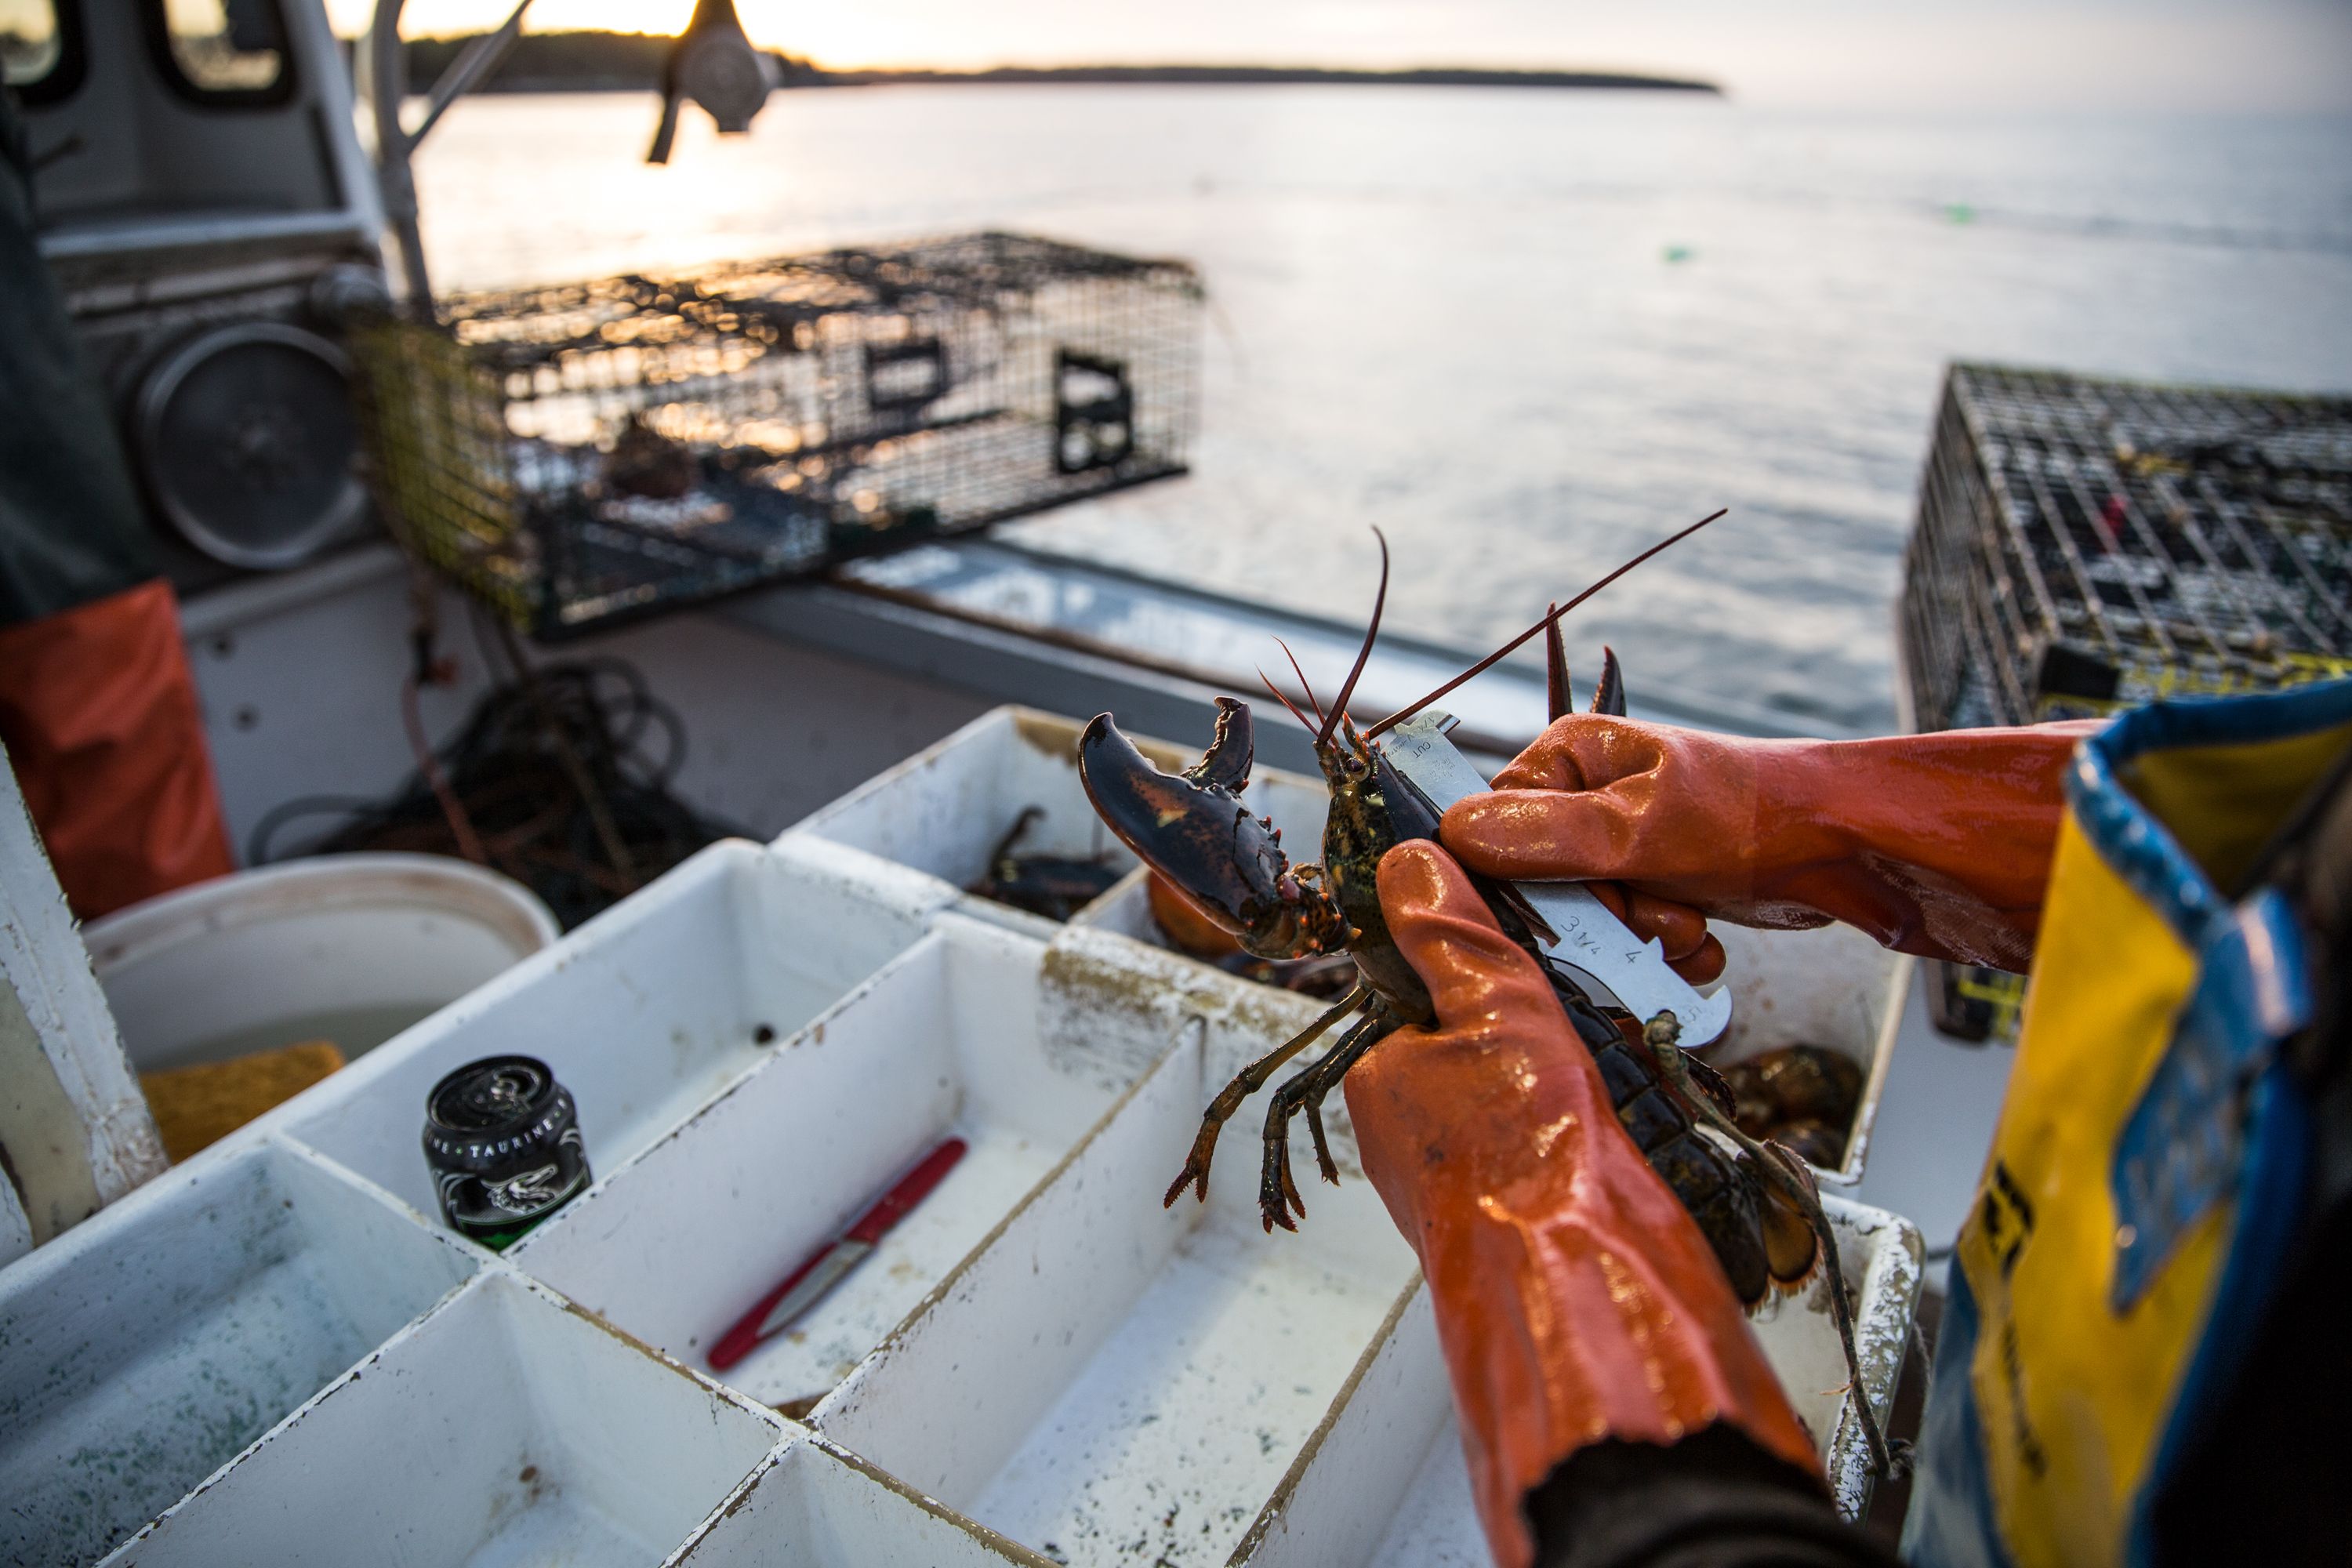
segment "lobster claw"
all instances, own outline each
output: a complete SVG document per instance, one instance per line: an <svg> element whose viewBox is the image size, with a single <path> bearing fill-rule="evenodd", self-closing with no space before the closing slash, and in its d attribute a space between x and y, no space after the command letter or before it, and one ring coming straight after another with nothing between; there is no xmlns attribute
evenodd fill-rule
<svg viewBox="0 0 2352 1568"><path fill-rule="evenodd" d="M1604 658L1602 673L1595 690L1591 710L1594 712L1625 718L1628 710L1622 668L1612 647L1603 647Z"/></svg>
<svg viewBox="0 0 2352 1568"><path fill-rule="evenodd" d="M1079 771L1089 799L1104 823L1149 866L1181 891L1203 914L1259 958L1295 958L1344 945L1346 925L1328 896L1297 881L1271 829L1243 805L1238 794L1249 766L1250 729L1247 707L1232 699L1221 699L1216 741L1200 763L1178 775L1162 772L1139 752L1105 712L1089 722L1078 743Z"/></svg>
<svg viewBox="0 0 2352 1568"><path fill-rule="evenodd" d="M1223 788L1238 795L1246 788L1254 756L1254 726L1251 711L1245 703L1231 697L1215 698L1218 710L1211 743L1198 763L1184 771L1183 777L1203 786Z"/></svg>

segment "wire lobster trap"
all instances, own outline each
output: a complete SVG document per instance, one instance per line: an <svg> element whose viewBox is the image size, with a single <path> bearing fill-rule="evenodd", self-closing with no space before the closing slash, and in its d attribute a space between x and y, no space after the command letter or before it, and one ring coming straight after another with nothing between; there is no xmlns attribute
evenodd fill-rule
<svg viewBox="0 0 2352 1568"><path fill-rule="evenodd" d="M523 628L550 640L1101 493L1185 471L1196 411L1202 286L1189 264L1125 258L1046 240L994 233L716 266L677 278L636 276L444 299L432 322L384 320L355 333L377 489L404 542Z"/></svg>
<svg viewBox="0 0 2352 1568"><path fill-rule="evenodd" d="M2147 385L1963 363L1950 370L1906 560L1902 619L1916 720L1921 730L2088 715L2165 695L2265 689L2352 670L2352 399Z"/></svg>
<svg viewBox="0 0 2352 1568"><path fill-rule="evenodd" d="M2260 690L2352 672L2352 398L2146 384L1964 363L1950 368L1922 486L1898 616L1914 727L1925 731L2093 716L2159 697ZM1941 1026L1971 1037L2013 1034L2021 978L1946 965L1941 985L1929 988Z"/></svg>

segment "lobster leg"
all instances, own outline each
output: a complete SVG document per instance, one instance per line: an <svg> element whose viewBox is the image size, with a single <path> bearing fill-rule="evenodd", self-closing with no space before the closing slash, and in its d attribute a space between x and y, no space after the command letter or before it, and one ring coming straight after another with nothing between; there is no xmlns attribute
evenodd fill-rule
<svg viewBox="0 0 2352 1568"><path fill-rule="evenodd" d="M1850 1390L1875 1474L1885 1478L1896 1474L1895 1461L1863 1385L1851 1309L1846 1294L1835 1240L1810 1173L1796 1156L1777 1143L1760 1142L1745 1132L1696 1084L1678 1044L1679 1026L1671 1014L1662 1013L1647 1022L1643 1036L1664 1078L1706 1124L1724 1133L1750 1156L1770 1190L1801 1215L1812 1231L1827 1279L1833 1314L1850 1374Z"/></svg>
<svg viewBox="0 0 2352 1568"><path fill-rule="evenodd" d="M1301 1109L1307 1120L1322 1179L1335 1186L1339 1184L1339 1172L1328 1148L1320 1105L1331 1089L1337 1087L1358 1060L1402 1026L1393 1018L1382 1020L1386 1026L1352 1035L1300 1075L1307 1082Z"/></svg>
<svg viewBox="0 0 2352 1568"><path fill-rule="evenodd" d="M1268 1233L1278 1224L1286 1230L1296 1230L1290 1211L1304 1215L1306 1209L1290 1173L1288 1141L1289 1122L1303 1103L1310 1082L1328 1064L1343 1059L1350 1064L1360 1053L1359 1043L1384 1037L1399 1026L1377 1005L1349 1028L1329 1052L1281 1086L1271 1099L1265 1125L1260 1200L1262 1223Z"/></svg>
<svg viewBox="0 0 2352 1568"><path fill-rule="evenodd" d="M1202 1125L1183 1167L1163 1197L1163 1207L1171 1206L1189 1183L1194 1186L1196 1198L1205 1201L1210 1165L1221 1129L1247 1097L1261 1089L1286 1062L1328 1030L1332 1025L1371 997L1370 989L1360 984L1295 1037L1249 1065L1220 1091L1203 1114Z"/></svg>

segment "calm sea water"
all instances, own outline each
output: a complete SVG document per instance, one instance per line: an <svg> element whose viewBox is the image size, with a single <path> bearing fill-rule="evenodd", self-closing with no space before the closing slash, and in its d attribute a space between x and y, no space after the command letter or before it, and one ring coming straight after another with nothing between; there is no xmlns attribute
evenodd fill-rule
<svg viewBox="0 0 2352 1568"><path fill-rule="evenodd" d="M1383 88L924 88L778 95L747 139L718 140L696 113L668 168L642 164L655 104L630 95L488 99L455 110L421 162L427 241L441 287L504 285L991 225L1198 261L1213 295L1195 476L1015 525L1023 541L1351 618L1370 604L1377 522L1398 554L1391 624L1472 648L1494 641L1653 538L1721 505L1731 516L1578 612L1571 659L1614 642L1635 684L1757 700L1857 726L1892 722L1890 611L1942 366L1956 356L2315 391L2352 388L2352 121L1814 115L1671 96Z"/></svg>

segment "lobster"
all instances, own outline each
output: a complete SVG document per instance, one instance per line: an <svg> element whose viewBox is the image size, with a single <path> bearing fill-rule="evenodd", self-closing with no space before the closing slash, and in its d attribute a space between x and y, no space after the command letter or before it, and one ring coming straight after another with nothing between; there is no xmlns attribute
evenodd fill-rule
<svg viewBox="0 0 2352 1568"><path fill-rule="evenodd" d="M1191 1151L1162 1201L1172 1205L1189 1185L1203 1200L1222 1127L1290 1060L1347 1022L1322 1054L1276 1089L1265 1118L1258 1202L1264 1229L1294 1230L1307 1211L1291 1170L1289 1125L1305 1116L1321 1178L1336 1185L1339 1175L1327 1142L1321 1106L1354 1064L1401 1028L1432 1021L1431 996L1391 938L1377 896L1376 868L1397 842L1438 837L1439 813L1387 760L1378 736L1543 632L1551 718L1570 709L1560 617L1623 573L1724 514L1719 511L1633 558L1417 703L1360 731L1347 710L1376 641L1388 588L1389 555L1382 537L1380 586L1361 647L1331 708L1323 710L1293 657L1291 666L1319 721L1309 719L1269 679L1266 688L1308 731L1330 796L1319 864L1291 864L1269 819L1253 816L1243 801L1254 757L1253 717L1246 702L1219 696L1211 742L1197 763L1171 775L1145 759L1105 712L1091 720L1078 742L1079 770L1089 798L1104 823L1155 872L1250 953L1271 961L1344 952L1355 961L1355 985L1302 1030L1241 1070L1210 1102ZM1890 1474L1893 1461L1865 1396L1834 1238L1807 1166L1787 1149L1740 1130L1729 1089L1709 1067L1679 1048L1672 1014L1644 1021L1605 1009L1545 959L1542 922L1507 883L1472 877L1504 931L1539 962L1578 1036L1591 1052L1622 1126L1704 1233L1737 1297L1751 1310L1824 1271L1874 1468ZM1591 710L1622 716L1626 710L1622 668L1608 651Z"/></svg>

